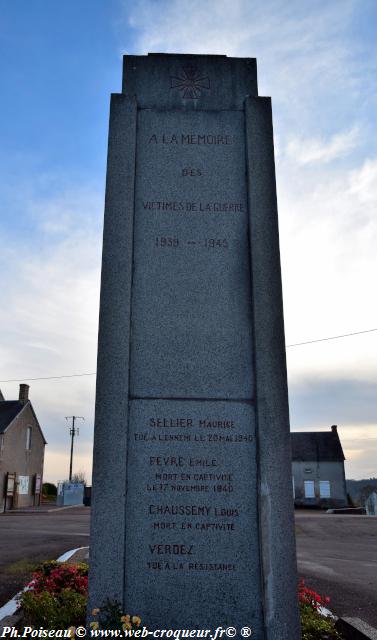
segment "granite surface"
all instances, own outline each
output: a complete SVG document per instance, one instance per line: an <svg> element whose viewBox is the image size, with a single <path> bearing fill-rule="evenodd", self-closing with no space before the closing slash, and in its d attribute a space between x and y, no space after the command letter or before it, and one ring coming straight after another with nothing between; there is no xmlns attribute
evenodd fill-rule
<svg viewBox="0 0 377 640"><path fill-rule="evenodd" d="M249 625L259 634L262 628L260 578L259 542L255 524L257 517L257 496L255 418L253 406L246 402L214 402L170 400L135 400L130 403L127 511L126 541L127 547L126 601L130 610L137 610L151 628L158 627L162 620L169 620L169 625L182 628L212 627L216 625Z"/></svg>
<svg viewBox="0 0 377 640"><path fill-rule="evenodd" d="M258 431L259 519L263 585L265 595L264 608L266 638L271 639L293 639L301 637L297 599L297 580L291 466L291 443L289 429L289 415L280 262L278 221L276 195L271 102L269 98L247 98L245 105L247 170L251 270L252 274L253 330L255 345L256 410Z"/></svg>
<svg viewBox="0 0 377 640"><path fill-rule="evenodd" d="M125 515L126 469L125 465L127 440L126 435L128 415L129 369L127 362L130 342L133 215L134 197L137 111L135 100L122 95L113 95L111 103L102 267L98 350L92 493L89 597L89 608L97 607L105 597L122 599L123 593L125 554L124 538L125 532Z"/></svg>
<svg viewBox="0 0 377 640"><path fill-rule="evenodd" d="M241 112L175 112L139 110L136 169L131 361L130 393L135 397L238 398L251 399L253 392L250 277L247 199L245 179L244 118Z"/></svg>
<svg viewBox="0 0 377 640"><path fill-rule="evenodd" d="M222 55L163 54L153 53L146 56L124 56L123 73L123 93L132 97L137 96L139 108L155 108L167 110L222 110L226 109L243 110L245 96L257 96L257 79L256 60L252 58L232 58Z"/></svg>
<svg viewBox="0 0 377 640"><path fill-rule="evenodd" d="M91 602L97 606L108 596L118 598L127 609L139 613L149 628L209 628L233 625L239 638L242 626L250 628L256 640L299 640L290 458L289 424L271 112L269 100L257 97L256 64L253 59L155 54L125 57L123 94L112 98L103 257L96 410L91 557Z"/></svg>

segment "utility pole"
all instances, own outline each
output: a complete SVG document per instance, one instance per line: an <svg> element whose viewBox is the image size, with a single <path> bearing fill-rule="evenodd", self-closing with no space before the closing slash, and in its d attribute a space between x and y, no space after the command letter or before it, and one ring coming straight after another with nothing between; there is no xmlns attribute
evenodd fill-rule
<svg viewBox="0 0 377 640"><path fill-rule="evenodd" d="M69 481L71 482L72 476L72 471L73 453L74 439L76 435L79 435L79 428L75 426L75 422L78 418L79 419L85 420L84 417L78 416L69 416L65 418L68 422L68 420L72 420L72 423L70 427L71 442L70 459L69 477Z"/></svg>

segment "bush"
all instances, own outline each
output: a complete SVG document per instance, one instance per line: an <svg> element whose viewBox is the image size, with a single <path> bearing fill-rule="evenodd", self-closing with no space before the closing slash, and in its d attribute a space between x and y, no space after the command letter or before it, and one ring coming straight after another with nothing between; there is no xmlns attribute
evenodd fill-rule
<svg viewBox="0 0 377 640"><path fill-rule="evenodd" d="M314 591L307 588L302 579L299 584L299 592L298 590L301 622L302 640L341 640L341 636L336 631L333 620L321 615L321 608L329 604L330 598L321 596Z"/></svg>
<svg viewBox="0 0 377 640"><path fill-rule="evenodd" d="M309 605L305 604L300 604L301 623L302 635L302 640L341 640L341 637L336 630L333 621L323 616Z"/></svg>
<svg viewBox="0 0 377 640"><path fill-rule="evenodd" d="M43 563L32 575L32 580L27 586L27 590L20 595L19 604L22 609L25 624L35 627L41 626L48 629L63 629L72 626L85 625L86 617L88 578L88 565L84 563L73 565L53 561Z"/></svg>
<svg viewBox="0 0 377 640"><path fill-rule="evenodd" d="M22 609L23 617L23 624L36 628L41 627L48 630L65 629L86 625L87 594L88 586L88 566L85 562L72 565L55 561L43 562L32 575L32 579L27 588L19 597L19 605ZM300 581L298 592L301 620L302 634L302 640L341 640L341 636L336 631L332 620L321 615L321 608L328 604L329 598L323 597L306 587L304 581ZM92 621L89 626L93 629L117 629L124 631L138 628L141 624L140 616L124 614L121 604L115 601L107 600L101 608L92 610Z"/></svg>
<svg viewBox="0 0 377 640"><path fill-rule="evenodd" d="M52 483L47 482L42 484L42 491L43 495L48 496L57 496L57 486Z"/></svg>
<svg viewBox="0 0 377 640"><path fill-rule="evenodd" d="M141 620L139 616L126 614L123 613L122 605L118 601L114 601L107 599L101 609L97 608L92 611L92 615L95 619L90 624L91 629L116 629L121 631L136 630L141 624Z"/></svg>
<svg viewBox="0 0 377 640"><path fill-rule="evenodd" d="M44 562L32 576L32 580L28 586L32 589L34 593L40 593L44 591L57 594L64 589L70 589L82 594L86 594L88 587L88 565L84 563L79 563L75 565L71 565L54 561Z"/></svg>
<svg viewBox="0 0 377 640"><path fill-rule="evenodd" d="M32 591L27 591L22 597L22 604L24 620L24 624L33 627L42 627L50 630L55 629L66 629L73 626L85 625L87 601L87 596L73 591L70 589L63 589L58 595L45 591L37 594Z"/></svg>

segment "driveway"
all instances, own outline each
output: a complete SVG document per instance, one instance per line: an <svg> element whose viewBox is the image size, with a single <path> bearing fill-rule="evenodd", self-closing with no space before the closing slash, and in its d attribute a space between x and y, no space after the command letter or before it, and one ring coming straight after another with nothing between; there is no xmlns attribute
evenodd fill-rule
<svg viewBox="0 0 377 640"><path fill-rule="evenodd" d="M298 565L299 575L304 578L307 585L321 594L328 595L331 599L329 607L337 616L353 616L358 617L377 628L377 517L345 515L333 515L315 511L297 511L295 515Z"/></svg>
<svg viewBox="0 0 377 640"><path fill-rule="evenodd" d="M0 607L18 592L28 579L35 563L45 560L58 558L62 554L71 549L89 545L89 532L90 512L89 508L81 506L48 513L32 513L8 514L0 515Z"/></svg>

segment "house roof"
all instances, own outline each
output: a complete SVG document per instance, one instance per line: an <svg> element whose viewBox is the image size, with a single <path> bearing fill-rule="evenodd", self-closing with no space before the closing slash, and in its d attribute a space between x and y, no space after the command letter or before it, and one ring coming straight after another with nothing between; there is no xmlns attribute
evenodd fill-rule
<svg viewBox="0 0 377 640"><path fill-rule="evenodd" d="M4 433L14 420L25 407L29 407L34 417L39 430L45 443L47 443L31 403L30 401L24 403L17 400L12 401L0 401L0 434Z"/></svg>
<svg viewBox="0 0 377 640"><path fill-rule="evenodd" d="M15 401L0 401L0 433L3 433L10 424L14 419L21 411L25 405L17 400Z"/></svg>
<svg viewBox="0 0 377 640"><path fill-rule="evenodd" d="M292 458L293 461L303 461L307 462L311 461L326 462L343 461L345 459L340 441L336 428L334 428L329 432L291 432Z"/></svg>

